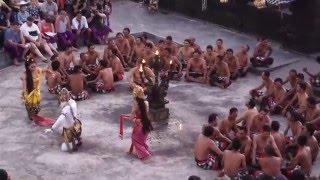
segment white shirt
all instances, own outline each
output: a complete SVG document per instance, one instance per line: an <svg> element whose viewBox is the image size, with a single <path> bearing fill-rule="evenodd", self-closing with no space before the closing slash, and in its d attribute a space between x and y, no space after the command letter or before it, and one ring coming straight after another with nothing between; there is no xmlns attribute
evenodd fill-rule
<svg viewBox="0 0 320 180"><path fill-rule="evenodd" d="M82 15L80 22L81 24L80 29L87 28L88 28L88 24L87 19L83 16ZM75 16L72 20L72 29L80 30L78 29L79 23L79 22L76 18Z"/></svg>
<svg viewBox="0 0 320 180"><path fill-rule="evenodd" d="M39 37L40 33L40 31L37 25L33 23L31 27L27 25L27 22L26 22L22 24L20 28L21 32L22 32L23 36L27 37L32 40L35 41L37 41Z"/></svg>
<svg viewBox="0 0 320 180"><path fill-rule="evenodd" d="M56 131L62 132L63 127L65 128L69 128L73 126L74 125L74 121L73 116L71 111L71 107L72 108L74 116L76 117L77 115L77 105L75 101L71 99L68 102L68 103L62 110L61 114L57 120L52 127L52 129L54 129Z"/></svg>

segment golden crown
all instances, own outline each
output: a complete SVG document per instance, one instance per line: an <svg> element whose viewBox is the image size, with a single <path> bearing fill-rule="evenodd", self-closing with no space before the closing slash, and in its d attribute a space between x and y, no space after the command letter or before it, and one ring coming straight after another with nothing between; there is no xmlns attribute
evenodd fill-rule
<svg viewBox="0 0 320 180"><path fill-rule="evenodd" d="M134 97L143 98L144 98L144 91L142 87L141 86L137 86L133 89L133 93Z"/></svg>

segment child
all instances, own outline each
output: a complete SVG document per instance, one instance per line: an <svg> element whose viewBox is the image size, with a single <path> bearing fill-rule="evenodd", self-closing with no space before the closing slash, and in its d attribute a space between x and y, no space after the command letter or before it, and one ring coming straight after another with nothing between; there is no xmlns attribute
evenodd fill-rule
<svg viewBox="0 0 320 180"><path fill-rule="evenodd" d="M18 12L18 16L17 14L19 24L22 24L27 21L27 17L29 17L29 13L27 11L27 6L25 5L21 5L20 7L20 11Z"/></svg>

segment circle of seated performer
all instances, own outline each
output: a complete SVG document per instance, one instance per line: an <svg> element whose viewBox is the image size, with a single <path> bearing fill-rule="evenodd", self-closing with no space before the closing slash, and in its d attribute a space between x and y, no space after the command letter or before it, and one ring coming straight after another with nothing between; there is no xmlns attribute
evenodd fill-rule
<svg viewBox="0 0 320 180"><path fill-rule="evenodd" d="M212 66L207 74L208 74L207 78L211 86L217 86L223 89L224 89L231 85L230 77L230 73L229 68L227 63L223 61L223 57L219 55L218 57L217 55L217 60L214 65L215 66Z"/></svg>
<svg viewBox="0 0 320 180"><path fill-rule="evenodd" d="M308 71L307 67L305 67L304 66L303 71L308 74L311 78L310 77L310 81L312 85L312 86L317 87L319 88L320 86L320 72L319 72L315 74L312 73Z"/></svg>
<svg viewBox="0 0 320 180"><path fill-rule="evenodd" d="M88 84L93 90L94 91L100 93L105 93L109 92L114 91L113 82L114 84L114 79L112 71L112 68L108 66L108 61L104 60L100 60L98 69L99 69L98 75L95 80L91 81L88 82Z"/></svg>
<svg viewBox="0 0 320 180"><path fill-rule="evenodd" d="M228 65L229 70L230 74L230 78L231 80L235 80L237 79L239 75L238 72L240 68L239 62L237 57L233 55L233 50L231 49L227 49L225 58L224 59L224 60Z"/></svg>
<svg viewBox="0 0 320 180"><path fill-rule="evenodd" d="M160 75L161 78L164 79L167 77L171 78L169 79L178 80L178 82L181 78L183 74L182 73L182 65L178 59L174 56L171 55L171 49L169 48L165 48L163 54L163 58L164 63L161 70Z"/></svg>
<svg viewBox="0 0 320 180"><path fill-rule="evenodd" d="M214 170L218 168L219 166L219 162L218 162L223 153L217 146L214 141L209 138L213 135L214 128L211 126L206 126L203 131L198 137L195 143L194 151L195 161L198 167L199 167L206 170ZM215 156L212 154L214 152Z"/></svg>
<svg viewBox="0 0 320 180"><path fill-rule="evenodd" d="M273 51L266 38L260 36L259 41L256 45L254 51L253 56L250 60L253 66L256 67L267 67L271 65L272 65L274 60L269 56L271 55ZM267 52L268 50L268 54L266 54Z"/></svg>
<svg viewBox="0 0 320 180"><path fill-rule="evenodd" d="M82 67L78 65L77 64L74 68L73 73L68 77L69 79L69 85L71 92L70 91L71 98L77 101L89 99L89 93L83 88L86 86L87 82L83 73L82 72Z"/></svg>
<svg viewBox="0 0 320 180"><path fill-rule="evenodd" d="M239 71L240 78L241 77L247 76L245 75L247 74L250 63L250 57L248 53L250 48L249 47L249 46L245 44L241 46L241 50L236 53L235 55L238 59L240 68Z"/></svg>

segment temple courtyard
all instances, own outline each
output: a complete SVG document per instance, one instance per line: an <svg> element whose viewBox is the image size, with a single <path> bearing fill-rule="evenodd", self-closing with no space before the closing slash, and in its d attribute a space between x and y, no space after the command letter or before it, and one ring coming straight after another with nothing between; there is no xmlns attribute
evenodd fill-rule
<svg viewBox="0 0 320 180"><path fill-rule="evenodd" d="M170 102L167 106L170 110L170 117L168 125L156 125L154 131L150 134L148 143L152 154L151 160L146 163L127 155L131 140L132 123L126 121L123 141L119 137L119 114L130 113L133 97L126 80L115 84L116 91L108 94L92 94L89 100L78 102L79 116L83 124L83 146L76 152L70 153L60 152L60 146L61 140L59 134L44 134L44 128L33 124L28 120L24 105L21 101L21 83L20 76L24 70L24 66L16 67L11 66L0 71L0 168L6 169L13 180L77 180L134 180L139 179L162 180L185 180L191 175L196 175L205 180L213 179L221 171L206 171L197 167L194 161L193 150L193 144L209 114L213 112L218 113L221 119L226 117L231 107L237 107L240 115L245 108L245 101L249 99L249 90L259 85L261 80L258 75L250 73L244 78L238 79L228 89L224 90L214 87L192 83L187 83L184 79L179 82L171 81L167 98ZM241 44L249 44L251 54L258 37L237 32L212 24L180 15L172 12L165 12L161 11L155 14L149 14L143 5L129 1L114 1L111 19L111 27L114 32L111 36L125 27L129 27L133 33L148 32L160 37L173 36L174 41L179 43L193 35L203 50L209 44L214 44L217 38L224 39L224 46L238 51ZM308 55L304 55L288 50L283 50L277 42L271 42L274 49L273 56L275 60L271 74L272 78L280 77L285 78L289 70L294 68L301 72L303 67L307 66L311 72L318 71L320 66L315 60ZM45 82L42 82L42 109L40 114L47 117L58 118L61 109L58 104L57 97L47 92ZM313 167L312 175L320 175L319 157ZM277 120L282 124L281 129L285 130L286 120L280 116L272 116L272 120ZM85 46L75 53L78 59L80 52L86 51ZM95 46L98 51L102 53L104 46ZM42 68L46 63L38 63Z"/></svg>

